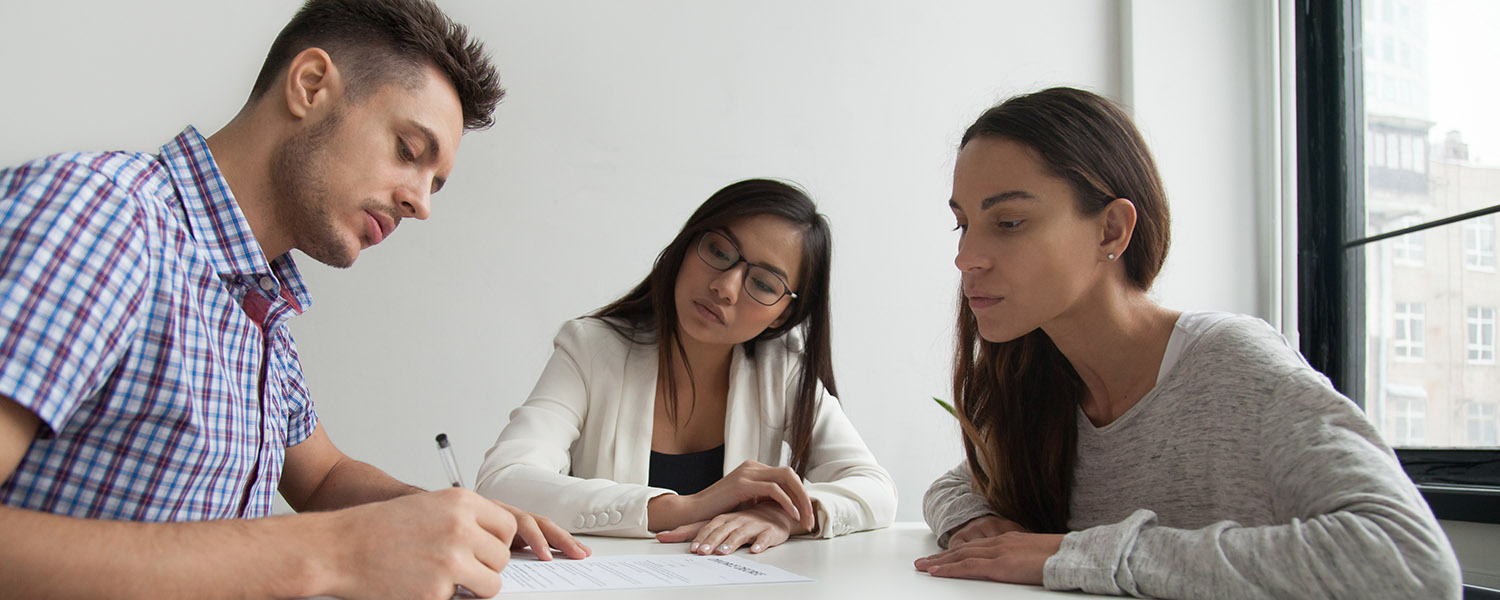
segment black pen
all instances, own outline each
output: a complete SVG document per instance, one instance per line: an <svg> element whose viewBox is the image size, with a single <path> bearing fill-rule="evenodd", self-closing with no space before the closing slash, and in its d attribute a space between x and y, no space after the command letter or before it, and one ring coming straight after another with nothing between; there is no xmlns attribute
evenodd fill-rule
<svg viewBox="0 0 1500 600"><path fill-rule="evenodd" d="M452 487L456 487L463 488L464 486L454 452L445 433L440 433L436 437L439 453Z"/></svg>

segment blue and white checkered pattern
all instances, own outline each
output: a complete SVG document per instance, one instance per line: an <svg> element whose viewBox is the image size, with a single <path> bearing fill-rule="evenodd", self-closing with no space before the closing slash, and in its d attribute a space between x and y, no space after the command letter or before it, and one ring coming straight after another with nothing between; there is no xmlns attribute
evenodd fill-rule
<svg viewBox="0 0 1500 600"><path fill-rule="evenodd" d="M11 478L0 485L0 504L78 517L148 521L180 521L269 515L286 449L311 435L318 420L305 386L287 320L311 303L289 254L267 263L200 134L191 126L162 148L159 156L121 152L58 155L0 171L0 393L37 414L44 425ZM247 294L262 294L270 306L262 328L240 307ZM264 366L264 395L258 388Z"/></svg>

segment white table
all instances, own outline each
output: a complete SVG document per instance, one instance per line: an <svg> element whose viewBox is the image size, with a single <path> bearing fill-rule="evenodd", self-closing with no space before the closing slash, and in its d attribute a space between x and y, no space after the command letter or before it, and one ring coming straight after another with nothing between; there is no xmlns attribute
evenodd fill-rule
<svg viewBox="0 0 1500 600"><path fill-rule="evenodd" d="M917 600L959 598L998 600L1017 598L1055 598L1079 595L1045 591L1039 587L979 581L936 578L915 570L913 561L938 551L935 537L923 523L898 523L889 528L858 533L827 540L794 539L759 554L750 554L743 548L737 554L811 578L814 582L591 592L566 592L502 594L496 598L564 600L576 598L615 599L652 599L686 598L719 600L742 598L771 599L818 598L862 600L892 598ZM594 556L686 553L687 544L662 544L653 540L583 536L579 538L594 550Z"/></svg>

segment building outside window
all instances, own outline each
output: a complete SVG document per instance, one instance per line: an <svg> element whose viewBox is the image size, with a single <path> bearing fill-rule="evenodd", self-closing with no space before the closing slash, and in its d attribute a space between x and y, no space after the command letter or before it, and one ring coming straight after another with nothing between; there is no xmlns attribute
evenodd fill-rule
<svg viewBox="0 0 1500 600"><path fill-rule="evenodd" d="M1466 355L1468 363L1475 364L1495 364L1495 341L1496 311L1494 307L1486 307L1472 306L1467 309L1466 329L1467 333Z"/></svg>

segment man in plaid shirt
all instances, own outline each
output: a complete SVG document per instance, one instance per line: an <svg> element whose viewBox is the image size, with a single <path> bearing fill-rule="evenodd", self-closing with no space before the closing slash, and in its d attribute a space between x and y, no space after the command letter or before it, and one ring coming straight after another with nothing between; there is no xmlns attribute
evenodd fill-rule
<svg viewBox="0 0 1500 600"><path fill-rule="evenodd" d="M287 321L311 303L289 251L295 248L326 265L349 266L363 248L379 243L405 218L427 219L430 199L449 175L462 131L485 128L503 92L482 47L426 0L309 0L275 40L247 103L229 124L206 139L190 126L154 155L129 153L62 154L0 171L0 597L294 597L326 594L347 597L448 598L459 585L486 597L497 591L510 548L528 545L549 558L549 544L578 559L589 552L554 524L460 489L426 493L342 454L324 434L303 381ZM274 493L305 514L268 518Z"/></svg>

